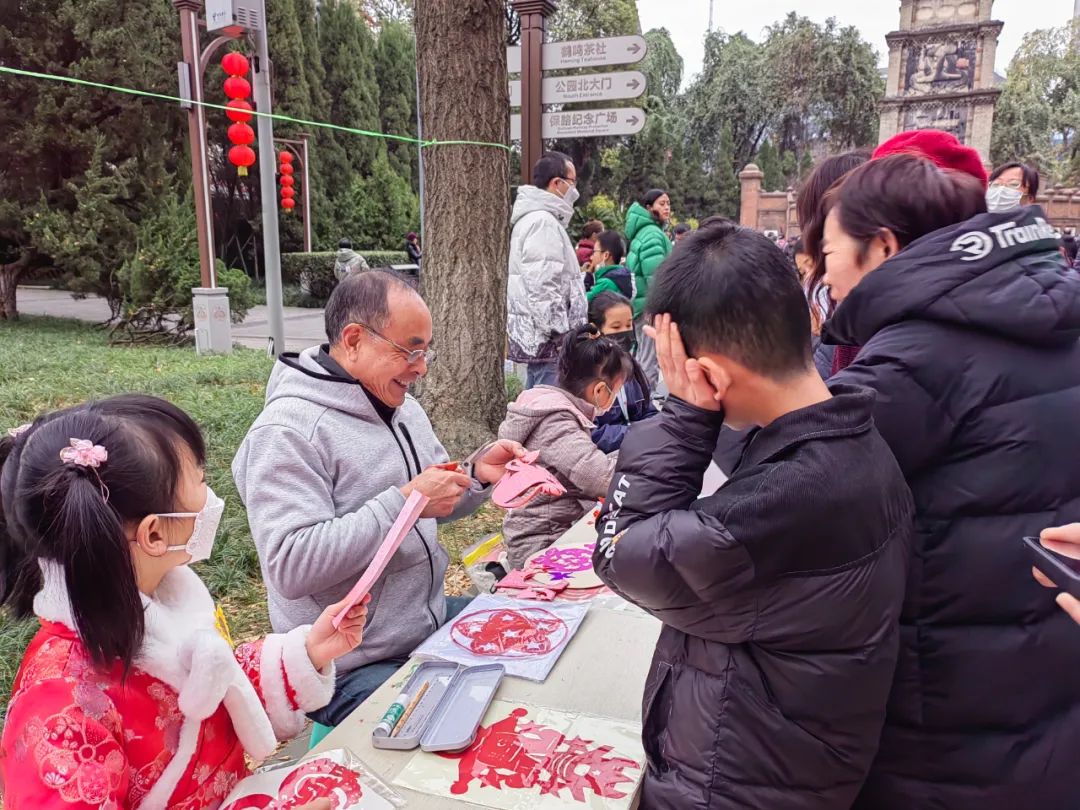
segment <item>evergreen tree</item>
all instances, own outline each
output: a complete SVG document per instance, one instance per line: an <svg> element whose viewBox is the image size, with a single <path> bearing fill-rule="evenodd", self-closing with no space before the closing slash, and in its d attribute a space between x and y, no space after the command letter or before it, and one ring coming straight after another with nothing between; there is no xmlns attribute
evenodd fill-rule
<svg viewBox="0 0 1080 810"><path fill-rule="evenodd" d="M380 130L378 85L375 78L375 40L365 21L358 16L353 4L347 0L328 0L320 5L319 32L319 47L326 75L325 84L330 103L328 121L333 124L370 131ZM335 182L347 186L351 174L369 175L377 157L384 147L378 138L344 135L349 171L342 173ZM338 189L330 188L331 197Z"/></svg>
<svg viewBox="0 0 1080 810"><path fill-rule="evenodd" d="M763 186L764 191L780 191L784 186L781 162L776 149L771 140L767 139L763 144L754 161L764 175Z"/></svg>
<svg viewBox="0 0 1080 810"><path fill-rule="evenodd" d="M134 247L133 227L149 200L162 191L186 160L183 148L184 113L175 106L117 93L4 75L0 80L0 140L5 146L0 163L0 273L4 316L15 317L15 283L35 265L51 264L95 290L116 298L117 290L109 277ZM148 0L135 4L119 4L106 0L14 0L0 17L0 45L4 65L170 94L175 92L176 16L169 0ZM70 249L72 239L80 240L77 250ZM90 169L98 174L87 181ZM79 232L90 224L94 230Z"/></svg>
<svg viewBox="0 0 1080 810"><path fill-rule="evenodd" d="M343 234L348 236L359 250L377 250L398 249L403 243L405 234L418 229L419 210L417 197L413 192L408 181L393 170L386 154L382 152L376 158L369 176L353 176L349 190L341 202L338 215Z"/></svg>
<svg viewBox="0 0 1080 810"><path fill-rule="evenodd" d="M347 172L348 158L342 140L352 136L321 128L314 128L309 132L310 174L314 250L334 248L340 236L333 221L329 189L333 187L337 172ZM294 0L303 48L303 59L310 89L312 114L312 120L326 120L330 106L330 98L326 86L326 75L320 51L318 30L313 0Z"/></svg>
<svg viewBox="0 0 1080 810"><path fill-rule="evenodd" d="M715 212L738 221L741 196L741 186L736 172L730 168L735 161L736 143L730 127L725 125L721 130L719 145L711 174L713 184L716 190L717 200Z"/></svg>
<svg viewBox="0 0 1080 810"><path fill-rule="evenodd" d="M379 88L381 127L383 133L416 137L415 44L410 27L399 22L389 21L383 25L378 38L375 60ZM390 164L394 171L409 182L414 191L419 188L418 147L414 144L397 141L387 141L386 145Z"/></svg>

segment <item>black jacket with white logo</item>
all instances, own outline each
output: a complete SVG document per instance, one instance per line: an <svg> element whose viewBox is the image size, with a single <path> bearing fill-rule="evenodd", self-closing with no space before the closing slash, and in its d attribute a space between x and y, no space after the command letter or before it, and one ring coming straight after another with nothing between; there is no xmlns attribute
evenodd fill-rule
<svg viewBox="0 0 1080 810"><path fill-rule="evenodd" d="M835 386L831 400L781 417L755 434L737 470L715 495L696 501L723 419L672 397L659 416L633 425L625 439L599 528L595 568L605 583L664 622L643 700L643 740L648 759L641 806L645 810L837 810L850 806L866 776L880 737L896 658L913 508L902 474L872 421L873 393L853 387Z"/></svg>
<svg viewBox="0 0 1080 810"><path fill-rule="evenodd" d="M875 423L900 463L916 503L916 530L901 628L901 651L881 748L857 807L863 810L1075 810L1080 801L1080 631L1053 601L1054 593L1036 584L1020 539L1046 527L1080 520L1080 277L1066 269L1039 207L983 215L919 239L863 279L826 325L826 340L863 347L856 362L832 379L876 390Z"/></svg>

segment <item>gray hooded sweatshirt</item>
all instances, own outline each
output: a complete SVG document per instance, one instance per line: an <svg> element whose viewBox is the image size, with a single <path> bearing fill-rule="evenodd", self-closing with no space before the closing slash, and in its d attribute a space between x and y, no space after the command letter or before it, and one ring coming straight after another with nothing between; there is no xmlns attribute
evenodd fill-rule
<svg viewBox="0 0 1080 810"><path fill-rule="evenodd" d="M419 403L410 396L394 414L389 427L376 412L361 384L329 374L318 362L318 346L299 355L283 355L273 369L267 388L266 404L239 449L232 465L234 479L247 512L267 589L271 623L278 633L314 622L326 607L342 599L367 567L406 501L400 489L427 467L450 460ZM366 630L361 647L336 662L339 674L376 661L405 656L445 622L444 576L450 560L438 541L436 520L420 519L372 589ZM484 501L490 490L475 483L449 520L471 513Z"/></svg>

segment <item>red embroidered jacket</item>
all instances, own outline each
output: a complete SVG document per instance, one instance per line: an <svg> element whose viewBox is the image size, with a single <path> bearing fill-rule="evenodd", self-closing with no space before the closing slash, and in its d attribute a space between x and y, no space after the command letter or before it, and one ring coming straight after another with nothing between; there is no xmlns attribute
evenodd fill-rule
<svg viewBox="0 0 1080 810"><path fill-rule="evenodd" d="M6 810L86 809L192 810L217 807L247 771L244 754L259 760L273 752L277 740L297 735L304 726L303 713L325 705L333 694L333 672L318 673L305 652L306 627L232 650L213 628L213 601L197 576L185 567L170 573L146 608L146 638L143 649L125 680L119 664L108 671L96 670L73 628L61 573L45 564L46 585L34 604L42 625L26 652L15 685L0 746L0 785Z"/></svg>

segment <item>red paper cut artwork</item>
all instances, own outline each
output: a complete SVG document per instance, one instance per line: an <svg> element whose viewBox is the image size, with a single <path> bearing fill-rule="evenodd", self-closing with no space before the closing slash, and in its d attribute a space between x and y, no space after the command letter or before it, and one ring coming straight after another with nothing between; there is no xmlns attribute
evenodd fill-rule
<svg viewBox="0 0 1080 810"><path fill-rule="evenodd" d="M365 791L359 773L344 763L348 754L336 751L292 767L258 773L240 783L223 806L223 810L263 810L270 807L276 810L290 810L303 807L319 799L330 799L333 810L352 810L356 808L376 808L383 810L394 807L383 796Z"/></svg>
<svg viewBox="0 0 1080 810"><path fill-rule="evenodd" d="M528 721L528 709L516 708L507 717L479 730L475 743L463 753L439 755L445 758L458 760L458 776L449 789L453 795L465 795L474 781L480 786L498 789L538 789L541 796L550 795L563 800L571 798L580 803L587 802L587 793L607 799L625 799L633 790L639 775L626 772L642 770L639 762L614 754L610 745L599 745L578 736L569 738L556 729Z"/></svg>
<svg viewBox="0 0 1080 810"><path fill-rule="evenodd" d="M559 617L543 608L492 609L474 612L459 618L453 624L450 635L455 644L475 655L526 658L547 655L564 643L569 635L567 624Z"/></svg>

